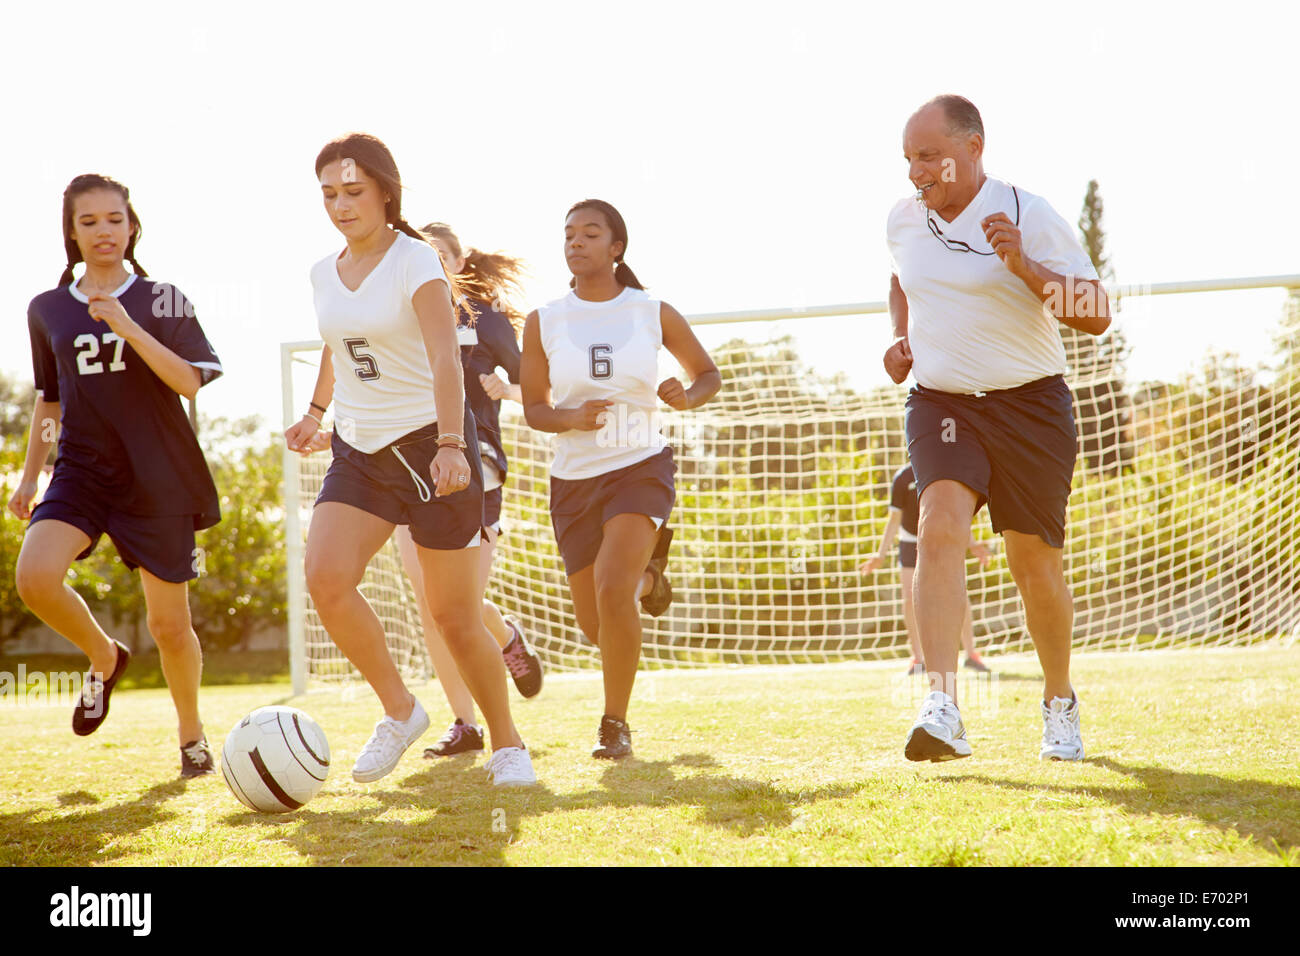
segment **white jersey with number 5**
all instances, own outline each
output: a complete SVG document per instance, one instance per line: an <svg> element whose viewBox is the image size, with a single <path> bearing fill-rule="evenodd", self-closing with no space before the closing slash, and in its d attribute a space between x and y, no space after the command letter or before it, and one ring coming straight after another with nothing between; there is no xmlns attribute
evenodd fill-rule
<svg viewBox="0 0 1300 956"><path fill-rule="evenodd" d="M548 360L553 405L557 408L574 408L591 399L607 399L615 403L605 411L603 428L591 431L571 430L559 433L554 439L551 475L563 479L589 478L633 465L660 452L667 444L660 431L660 415L657 394L658 352L662 344L660 302L641 290L626 287L616 298L602 302L585 301L572 292L538 310L540 339Z"/></svg>
<svg viewBox="0 0 1300 956"><path fill-rule="evenodd" d="M430 245L400 232L393 244L356 290L349 290L338 275L336 253L315 264L311 276L320 336L332 350L335 375L334 418L336 432L351 446L370 455L406 434L435 422L434 381L412 297L425 282L446 279L437 251Z"/></svg>

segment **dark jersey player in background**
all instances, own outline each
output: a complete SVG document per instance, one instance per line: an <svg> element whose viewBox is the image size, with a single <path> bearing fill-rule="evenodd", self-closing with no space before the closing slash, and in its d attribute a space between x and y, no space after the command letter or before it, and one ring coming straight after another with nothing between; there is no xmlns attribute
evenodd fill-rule
<svg viewBox="0 0 1300 956"><path fill-rule="evenodd" d="M925 672L925 660L916 626L913 596L913 586L917 557L917 537L919 521L919 501L912 466L908 463L897 472L892 480L889 516L878 553L860 564L858 571L863 574L876 572L886 559L895 535L899 537L899 554L904 620L912 655L908 669L909 676ZM974 648L973 615L968 601L961 639L966 655L965 667L981 674L990 670ZM971 535L969 547L983 566L987 566L991 557L990 550Z"/></svg>
<svg viewBox="0 0 1300 956"><path fill-rule="evenodd" d="M139 569L149 625L178 715L182 776L191 777L216 770L197 709L202 653L189 616L187 582L197 576L201 563L194 533L221 520L216 489L178 395L193 397L201 386L221 374L221 365L184 296L171 285L151 281L133 256L141 228L125 186L94 174L76 177L64 192L63 228L68 264L58 287L32 299L28 319L37 394L23 475L8 507L18 518L30 521L15 570L18 594L40 619L87 654L91 667L72 719L75 734L92 734L107 716L110 693L129 663L129 649L108 637L65 578L72 561L87 557L106 532L128 569ZM58 433L58 450L51 483L33 511L38 476ZM74 282L73 265L85 261L86 273ZM122 265L129 259L134 275Z"/></svg>

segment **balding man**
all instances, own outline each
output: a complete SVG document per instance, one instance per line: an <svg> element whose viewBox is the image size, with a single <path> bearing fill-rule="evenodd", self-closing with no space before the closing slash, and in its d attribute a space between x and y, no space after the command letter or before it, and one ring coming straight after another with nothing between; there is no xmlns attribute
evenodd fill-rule
<svg viewBox="0 0 1300 956"><path fill-rule="evenodd" d="M900 384L911 370L916 383L906 402L905 430L920 497L920 524L913 600L931 688L905 746L907 759L939 761L971 755L956 699L957 652L966 606L964 558L972 516L987 502L993 529L1004 536L1007 561L1024 602L1027 626L1044 672L1042 759L1083 759L1077 700L1069 679L1073 605L1062 567L1065 517L1076 453L1076 433L1059 324L1100 336L1110 323L1108 301L1094 268L1066 221L1042 198L984 174L984 128L977 108L964 97L947 95L928 101L907 121L902 146L915 195L899 202L888 217L888 241L894 266L889 301L895 339L883 358L888 374Z"/></svg>

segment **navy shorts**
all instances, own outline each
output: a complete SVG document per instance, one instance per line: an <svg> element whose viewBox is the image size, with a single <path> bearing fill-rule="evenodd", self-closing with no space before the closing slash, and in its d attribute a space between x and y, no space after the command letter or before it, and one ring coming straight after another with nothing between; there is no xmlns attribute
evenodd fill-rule
<svg viewBox="0 0 1300 956"><path fill-rule="evenodd" d="M172 515L158 516L129 514L113 509L111 498L93 484L60 472L56 465L56 472L41 501L33 511L30 524L43 520L57 520L76 527L90 538L90 545L77 556L78 560L88 557L95 549L101 536L107 534L127 568L133 570L142 567L158 578L171 583L183 583L198 577L199 554L195 541L196 518L192 515Z"/></svg>
<svg viewBox="0 0 1300 956"><path fill-rule="evenodd" d="M315 504L335 502L351 505L395 525L408 525L415 544L431 550L458 550L479 544L485 522L481 466L474 427L461 430L469 447L464 451L470 468L470 484L462 490L436 498L429 466L437 453L437 423L415 430L370 455L352 447L335 431L332 437L333 457Z"/></svg>
<svg viewBox="0 0 1300 956"><path fill-rule="evenodd" d="M1065 519L1077 449L1072 395L1062 376L1055 375L1011 389L989 392L981 396L954 394L917 386L910 391L905 406L905 430L919 498L931 482L943 479L957 480L978 494L977 510L987 502L993 531L1000 533L1007 530L1037 535L1052 547L1063 548Z"/></svg>
<svg viewBox="0 0 1300 956"><path fill-rule="evenodd" d="M626 513L642 514L657 520L660 527L666 522L675 502L675 465L672 448L665 448L662 452L635 464L586 479L569 479L551 478L550 512L557 541L567 575L572 575L594 564L603 539L603 525L614 515Z"/></svg>
<svg viewBox="0 0 1300 956"><path fill-rule="evenodd" d="M917 558L917 542L913 541L900 541L898 546L899 550L899 559L900 567L912 569L916 568Z"/></svg>

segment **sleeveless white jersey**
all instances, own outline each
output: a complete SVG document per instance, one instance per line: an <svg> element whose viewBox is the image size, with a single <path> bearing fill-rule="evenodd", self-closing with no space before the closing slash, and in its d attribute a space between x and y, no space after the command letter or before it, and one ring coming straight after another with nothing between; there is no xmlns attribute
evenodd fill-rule
<svg viewBox="0 0 1300 956"><path fill-rule="evenodd" d="M412 431L436 422L434 379L411 297L426 282L446 278L436 249L401 232L394 243L354 292L344 285L337 271L337 254L326 257L312 268L311 278L320 335L332 350L335 375L334 424L341 438L360 451L371 454Z"/></svg>
<svg viewBox="0 0 1300 956"><path fill-rule="evenodd" d="M568 430L554 436L551 475L563 479L585 479L633 465L659 453L667 444L660 431L660 414L657 394L658 352L662 344L660 302L641 290L625 287L621 294L605 303L581 300L572 292L538 310L540 338L549 364L552 404L557 408L574 408L591 399L611 399L615 404L606 409L603 427L593 431Z"/></svg>

